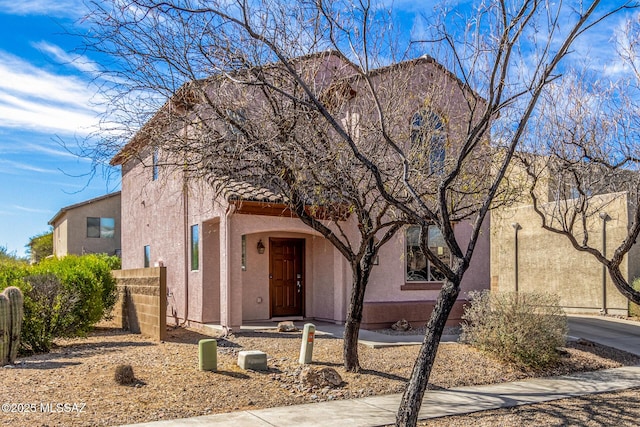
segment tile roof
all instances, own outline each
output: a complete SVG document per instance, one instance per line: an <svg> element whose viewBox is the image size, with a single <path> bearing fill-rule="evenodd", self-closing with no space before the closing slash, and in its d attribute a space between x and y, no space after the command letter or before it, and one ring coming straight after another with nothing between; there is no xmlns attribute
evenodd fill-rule
<svg viewBox="0 0 640 427"><path fill-rule="evenodd" d="M240 200L277 203L283 203L286 199L285 197L270 190L264 187L254 185L244 181L239 181L228 178L224 178L220 179L215 179L215 185L226 200Z"/></svg>

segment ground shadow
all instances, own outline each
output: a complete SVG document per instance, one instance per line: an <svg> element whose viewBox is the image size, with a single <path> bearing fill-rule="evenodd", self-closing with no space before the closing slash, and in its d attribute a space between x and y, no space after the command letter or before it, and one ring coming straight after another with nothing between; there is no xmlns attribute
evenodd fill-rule
<svg viewBox="0 0 640 427"><path fill-rule="evenodd" d="M24 361L20 363L13 365L9 369L16 369L21 370L25 369L44 370L64 368L65 367L81 365L81 362L64 362L45 360L37 360L35 361Z"/></svg>
<svg viewBox="0 0 640 427"><path fill-rule="evenodd" d="M250 376L244 373L233 371L225 371L220 370L216 371L212 371L212 374L217 374L237 379L250 379Z"/></svg>
<svg viewBox="0 0 640 427"><path fill-rule="evenodd" d="M217 347L232 348L239 348L241 346L228 340L223 337L208 335L192 330L179 327L177 328L173 328L167 331L167 336L165 341L175 343L199 345L198 344L200 340L209 339L215 339L217 343Z"/></svg>

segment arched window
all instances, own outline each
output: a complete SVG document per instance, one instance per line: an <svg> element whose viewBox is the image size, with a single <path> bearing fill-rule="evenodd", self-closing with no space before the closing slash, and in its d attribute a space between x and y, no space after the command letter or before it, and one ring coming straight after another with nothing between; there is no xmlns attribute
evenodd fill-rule
<svg viewBox="0 0 640 427"><path fill-rule="evenodd" d="M441 174L444 169L446 133L442 118L433 112L428 110L420 110L413 115L411 126L411 141L414 146L419 147L423 147L428 153L430 173Z"/></svg>

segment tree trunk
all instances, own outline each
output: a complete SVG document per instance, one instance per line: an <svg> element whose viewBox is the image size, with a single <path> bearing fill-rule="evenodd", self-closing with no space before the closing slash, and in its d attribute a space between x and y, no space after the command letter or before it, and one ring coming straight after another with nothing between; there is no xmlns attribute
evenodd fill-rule
<svg viewBox="0 0 640 427"><path fill-rule="evenodd" d="M459 294L459 283L454 283L446 280L437 298L436 304L427 325L427 330L411 375L411 379L406 388L396 417L396 426L416 426L419 412L438 348L441 337L449 315Z"/></svg>
<svg viewBox="0 0 640 427"><path fill-rule="evenodd" d="M353 283L351 291L350 303L347 314L343 342L343 353L345 370L349 372L358 372L360 369L358 353L358 341L359 331L362 319L363 305L366 286L370 275L370 266L361 267L360 262L352 266L353 276Z"/></svg>
<svg viewBox="0 0 640 427"><path fill-rule="evenodd" d="M640 292L633 289L631 285L624 277L618 266L609 266L608 268L609 274L615 286L618 290L621 293L630 301L640 305Z"/></svg>

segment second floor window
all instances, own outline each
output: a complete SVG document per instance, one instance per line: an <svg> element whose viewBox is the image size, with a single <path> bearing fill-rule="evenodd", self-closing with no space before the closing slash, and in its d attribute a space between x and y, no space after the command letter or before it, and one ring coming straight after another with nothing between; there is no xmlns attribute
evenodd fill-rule
<svg viewBox="0 0 640 427"><path fill-rule="evenodd" d="M441 174L444 169L445 155L446 133L444 123L441 117L429 110L420 110L413 115L411 126L411 142L414 147L425 150L427 152L429 164L429 172L433 174Z"/></svg>
<svg viewBox="0 0 640 427"><path fill-rule="evenodd" d="M154 181L158 179L159 169L159 157L158 150L157 148L153 150L152 157L152 180Z"/></svg>
<svg viewBox="0 0 640 427"><path fill-rule="evenodd" d="M87 234L86 234L88 238L115 238L115 218L87 217Z"/></svg>

